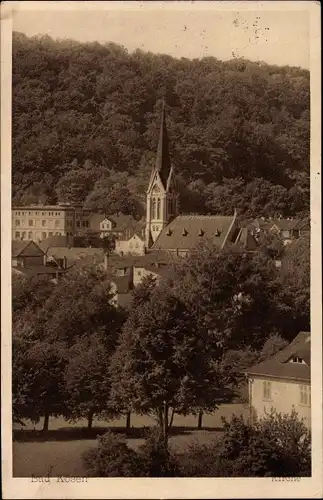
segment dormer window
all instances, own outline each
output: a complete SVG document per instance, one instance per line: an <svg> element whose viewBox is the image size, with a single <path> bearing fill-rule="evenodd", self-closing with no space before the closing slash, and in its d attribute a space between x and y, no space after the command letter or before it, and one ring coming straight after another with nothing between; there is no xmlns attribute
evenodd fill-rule
<svg viewBox="0 0 323 500"><path fill-rule="evenodd" d="M293 356L290 360L289 362L294 363L302 364L306 364L304 360L298 356Z"/></svg>
<svg viewBox="0 0 323 500"><path fill-rule="evenodd" d="M167 236L171 236L172 234L172 233L171 229L168 229L166 233Z"/></svg>
<svg viewBox="0 0 323 500"><path fill-rule="evenodd" d="M183 236L187 236L188 232L184 227L182 233Z"/></svg>
<svg viewBox="0 0 323 500"><path fill-rule="evenodd" d="M203 230L204 229L200 229L198 233L199 236L203 236L205 234Z"/></svg>
<svg viewBox="0 0 323 500"><path fill-rule="evenodd" d="M219 237L221 233L219 229L216 229L215 234L216 237Z"/></svg>

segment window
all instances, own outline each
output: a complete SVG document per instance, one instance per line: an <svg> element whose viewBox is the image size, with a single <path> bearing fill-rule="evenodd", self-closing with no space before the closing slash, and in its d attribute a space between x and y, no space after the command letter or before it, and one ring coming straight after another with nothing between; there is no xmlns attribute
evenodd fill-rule
<svg viewBox="0 0 323 500"><path fill-rule="evenodd" d="M46 225L46 220L42 220L42 227L45 227Z"/></svg>
<svg viewBox="0 0 323 500"><path fill-rule="evenodd" d="M161 211L161 201L159 197L157 200L157 219L160 219Z"/></svg>
<svg viewBox="0 0 323 500"><path fill-rule="evenodd" d="M21 234L22 239L25 239L26 237L26 233L24 230Z"/></svg>
<svg viewBox="0 0 323 500"><path fill-rule="evenodd" d="M59 232L54 233L57 235L61 235L61 233Z"/></svg>
<svg viewBox="0 0 323 500"><path fill-rule="evenodd" d="M48 235L49 237L53 236L53 232L49 232Z"/></svg>
<svg viewBox="0 0 323 500"><path fill-rule="evenodd" d="M46 232L42 232L42 239L45 239L46 237Z"/></svg>
<svg viewBox="0 0 323 500"><path fill-rule="evenodd" d="M80 222L78 219L76 222L76 227L79 228L80 228Z"/></svg>
<svg viewBox="0 0 323 500"><path fill-rule="evenodd" d="M15 224L17 227L20 226L20 220L17 220L16 218Z"/></svg>
<svg viewBox="0 0 323 500"><path fill-rule="evenodd" d="M156 200L157 199L153 198L152 203L152 218L155 219L156 217Z"/></svg>
<svg viewBox="0 0 323 500"><path fill-rule="evenodd" d="M29 232L28 233L28 239L30 239L30 241L33 237L33 233L31 231Z"/></svg>
<svg viewBox="0 0 323 500"><path fill-rule="evenodd" d="M18 231L19 232L15 232L15 238L18 239L20 238L20 232Z"/></svg>
<svg viewBox="0 0 323 500"><path fill-rule="evenodd" d="M300 404L306 406L310 406L311 402L311 391L309 386L303 385L301 385L299 386L300 390Z"/></svg>
<svg viewBox="0 0 323 500"><path fill-rule="evenodd" d="M142 274L141 270L138 270L137 273L138 276L141 276Z"/></svg>
<svg viewBox="0 0 323 500"><path fill-rule="evenodd" d="M83 220L83 228L88 228L89 226L89 221L87 220Z"/></svg>
<svg viewBox="0 0 323 500"><path fill-rule="evenodd" d="M60 225L60 221L59 220L55 220L55 228L58 228Z"/></svg>
<svg viewBox="0 0 323 500"><path fill-rule="evenodd" d="M33 225L34 221L33 220L29 220L29 226L33 226L34 224Z"/></svg>
<svg viewBox="0 0 323 500"><path fill-rule="evenodd" d="M264 381L263 384L263 399L268 400L272 399L271 398L271 382L269 381Z"/></svg>

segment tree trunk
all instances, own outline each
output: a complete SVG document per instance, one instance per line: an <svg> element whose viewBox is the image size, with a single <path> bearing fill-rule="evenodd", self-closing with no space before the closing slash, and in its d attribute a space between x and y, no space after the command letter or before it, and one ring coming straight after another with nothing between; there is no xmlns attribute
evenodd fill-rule
<svg viewBox="0 0 323 500"><path fill-rule="evenodd" d="M93 410L89 410L88 417L88 427L87 425L88 430L91 430L92 428L93 421L93 417L94 413Z"/></svg>
<svg viewBox="0 0 323 500"><path fill-rule="evenodd" d="M131 423L131 412L129 411L126 415L126 428L129 429L130 429Z"/></svg>
<svg viewBox="0 0 323 500"><path fill-rule="evenodd" d="M47 432L49 427L49 416L50 416L48 412L46 412L44 417L43 430L43 431Z"/></svg>
<svg viewBox="0 0 323 500"><path fill-rule="evenodd" d="M158 425L160 429L160 431L163 435L164 424L163 421L164 423L163 416L163 410L160 408L159 407L157 417L158 421Z"/></svg>
<svg viewBox="0 0 323 500"><path fill-rule="evenodd" d="M202 421L203 415L203 411L199 411L198 416L198 429L201 429L202 427Z"/></svg>
<svg viewBox="0 0 323 500"><path fill-rule="evenodd" d="M175 410L175 408L172 408L171 416L170 419L168 427L169 430L172 427L174 418Z"/></svg>
<svg viewBox="0 0 323 500"><path fill-rule="evenodd" d="M168 422L168 414L169 408L167 403L165 401L164 406L164 423L163 432L164 440L167 447L168 439L168 429L169 431Z"/></svg>

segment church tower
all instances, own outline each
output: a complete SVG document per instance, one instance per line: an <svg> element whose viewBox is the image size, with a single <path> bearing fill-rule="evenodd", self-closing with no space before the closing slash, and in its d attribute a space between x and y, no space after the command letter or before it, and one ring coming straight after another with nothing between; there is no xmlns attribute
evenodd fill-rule
<svg viewBox="0 0 323 500"><path fill-rule="evenodd" d="M162 230L178 213L178 194L173 169L171 165L169 154L169 145L165 115L165 103L163 102L158 146L155 166L152 170L147 191L146 214L146 248L148 249L156 240Z"/></svg>

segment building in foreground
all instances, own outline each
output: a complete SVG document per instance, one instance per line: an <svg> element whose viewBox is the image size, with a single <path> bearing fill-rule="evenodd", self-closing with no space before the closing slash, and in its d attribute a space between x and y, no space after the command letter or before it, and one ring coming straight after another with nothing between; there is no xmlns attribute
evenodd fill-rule
<svg viewBox="0 0 323 500"><path fill-rule="evenodd" d="M271 358L250 368L246 371L249 383L249 392L250 414L251 419L262 417L273 409L282 414L289 414L294 409L307 426L311 427L311 380L310 333L306 332L300 332L294 340L288 346L277 353Z"/></svg>

